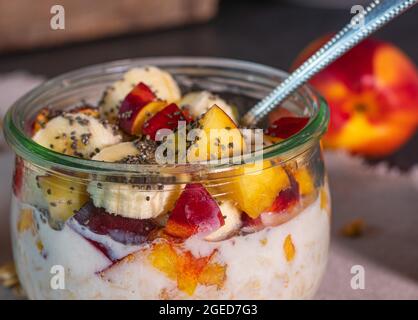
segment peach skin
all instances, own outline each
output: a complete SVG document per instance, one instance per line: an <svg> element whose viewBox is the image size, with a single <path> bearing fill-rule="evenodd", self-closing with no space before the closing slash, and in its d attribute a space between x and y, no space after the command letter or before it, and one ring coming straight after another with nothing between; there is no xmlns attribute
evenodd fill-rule
<svg viewBox="0 0 418 320"><path fill-rule="evenodd" d="M368 39L362 42L311 79L310 83L323 95L328 102L331 110L330 126L323 140L325 147L334 149L339 148L345 149L351 152L374 158L386 156L399 149L414 133L418 125L418 73L415 65L401 50L392 44L372 39ZM330 38L329 35L315 41L304 50L295 61L294 68L301 64L316 50Z"/></svg>

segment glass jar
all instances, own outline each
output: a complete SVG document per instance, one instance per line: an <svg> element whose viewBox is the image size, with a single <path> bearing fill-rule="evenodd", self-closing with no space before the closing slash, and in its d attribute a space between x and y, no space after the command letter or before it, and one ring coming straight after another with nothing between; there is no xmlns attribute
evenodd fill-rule
<svg viewBox="0 0 418 320"><path fill-rule="evenodd" d="M89 67L60 76L46 82L16 102L5 118L5 137L16 153L11 214L14 258L21 283L30 299L290 299L311 298L317 290L326 266L330 234L330 210L328 186L321 153L320 138L327 126L328 110L324 100L305 85L282 106L298 115L309 117L309 122L300 132L283 141L264 147L262 151L262 167L247 170L249 164L212 165L134 165L93 161L60 154L36 144L31 139L31 121L45 105L61 111L82 101L96 104L106 86L121 78L122 74L133 67L152 65L160 67L173 75L183 92L204 89L218 94L236 107L241 115L280 82L286 74L273 68L252 63L223 59L178 57L128 60ZM226 227L202 236L183 236L193 228L169 216L189 197L197 197L198 209L211 215L205 223L215 225L219 223L212 211L220 210ZM155 210L159 212L156 218L139 219L118 215L119 211L147 212ZM171 224L171 232L167 232L169 220Z"/></svg>

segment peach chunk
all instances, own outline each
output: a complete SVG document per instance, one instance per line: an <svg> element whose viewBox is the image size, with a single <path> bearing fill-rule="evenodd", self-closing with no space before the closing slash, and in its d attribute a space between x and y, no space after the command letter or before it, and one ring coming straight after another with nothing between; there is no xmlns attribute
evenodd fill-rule
<svg viewBox="0 0 418 320"><path fill-rule="evenodd" d="M237 203L239 208L246 213L253 219L257 218L262 212L269 208L270 208L280 191L290 187L290 180L285 170L279 166L272 166L270 161L264 160L260 167L256 164L248 164L244 166L242 175L235 179L233 183L226 184L223 191L229 194Z"/></svg>
<svg viewBox="0 0 418 320"><path fill-rule="evenodd" d="M191 296L199 284L208 286L215 285L218 287L222 287L226 277L225 275L226 267L218 263L211 261L216 251L213 251L210 255L203 257L194 257L190 251L186 251L180 247L168 242L162 242L154 245L148 257L149 260L154 267L165 274L169 278L176 281L178 289Z"/></svg>
<svg viewBox="0 0 418 320"><path fill-rule="evenodd" d="M144 122L150 118L165 107L168 103L161 101L156 101L156 96L148 86L141 82L135 86L122 102L119 112L119 127L126 133L132 135L140 135Z"/></svg>
<svg viewBox="0 0 418 320"><path fill-rule="evenodd" d="M39 176L37 180L45 199L48 203L48 207L51 218L56 222L64 222L70 217L86 203L88 199L88 195L86 191L86 187L82 182L68 179L70 178L65 179L58 176Z"/></svg>
<svg viewBox="0 0 418 320"><path fill-rule="evenodd" d="M205 188L200 184L187 184L177 201L175 206L170 215L165 228L166 233L172 236L185 239L195 234L201 233L208 234L218 229L224 225L224 219L217 203Z"/></svg>
<svg viewBox="0 0 418 320"><path fill-rule="evenodd" d="M305 196L311 194L315 189L314 181L312 176L306 167L302 167L302 168L297 169L294 175L295 180L298 182L299 187L299 191L302 196Z"/></svg>
<svg viewBox="0 0 418 320"><path fill-rule="evenodd" d="M197 161L212 160L224 158L241 155L245 145L243 137L233 120L220 108L215 105L208 110L198 122L198 127L201 131L197 133L195 139L190 147L188 151L188 159L190 162Z"/></svg>

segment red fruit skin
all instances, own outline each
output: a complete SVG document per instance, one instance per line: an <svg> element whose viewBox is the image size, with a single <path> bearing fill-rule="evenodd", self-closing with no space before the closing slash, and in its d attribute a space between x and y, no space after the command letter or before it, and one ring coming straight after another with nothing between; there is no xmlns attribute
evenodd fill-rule
<svg viewBox="0 0 418 320"><path fill-rule="evenodd" d="M125 98L122 103L119 109L119 126L125 133L129 134L133 134L132 130L134 121L137 115L144 106L151 102L156 100L156 97L152 90L146 85L140 81Z"/></svg>
<svg viewBox="0 0 418 320"><path fill-rule="evenodd" d="M175 103L171 103L166 107L162 110L157 113L144 123L142 130L143 134L149 135L152 140L155 140L158 130L163 129L167 129L174 130L178 125L178 121L186 121L186 123L190 123L189 122L184 115L180 109Z"/></svg>
<svg viewBox="0 0 418 320"><path fill-rule="evenodd" d="M12 187L14 195L19 198L20 198L22 191L23 180L24 170L24 162L22 158L16 156L15 161L15 167L13 177L13 183Z"/></svg>
<svg viewBox="0 0 418 320"><path fill-rule="evenodd" d="M255 219L250 217L245 213L244 212L241 216L242 222L241 232L245 234L253 233L261 230L265 227L264 226L261 220L261 217L259 216Z"/></svg>
<svg viewBox="0 0 418 320"><path fill-rule="evenodd" d="M134 245L141 244L147 241L148 237L153 230L157 228L157 225L149 219L135 219L109 214L102 208L95 207L92 202L89 202L81 208L72 218L82 226L90 230L91 232L102 235L107 235L115 241L128 245Z"/></svg>
<svg viewBox="0 0 418 320"><path fill-rule="evenodd" d="M290 173L288 173L291 184L290 187L279 192L271 207L255 219L253 219L246 214L242 214L242 226L241 231L245 234L259 231L268 226L276 226L285 223L295 216L297 214L290 209L299 202L300 197L299 186L297 182Z"/></svg>
<svg viewBox="0 0 418 320"><path fill-rule="evenodd" d="M268 122L269 124L273 123L280 118L287 117L297 117L297 114L294 113L284 108L279 105L277 105L275 109L268 114Z"/></svg>
<svg viewBox="0 0 418 320"><path fill-rule="evenodd" d="M388 155L400 148L414 133L418 124L418 71L413 62L398 48L390 43L369 38L363 41L319 73L309 81L327 101L330 107L330 124L327 132L323 139L325 147L346 149L352 152L375 158ZM293 69L300 65L312 54L330 39L332 35L327 35L310 44L299 56L293 65Z"/></svg>
<svg viewBox="0 0 418 320"><path fill-rule="evenodd" d="M217 203L203 186L202 184L188 184L183 191L178 199L165 228L165 232L172 236L185 239L195 234L206 234L214 231L223 226L225 222L220 209Z"/></svg>
<svg viewBox="0 0 418 320"><path fill-rule="evenodd" d="M182 108L182 111L183 115L188 123L193 122L195 120L191 114L190 113L189 109L187 108Z"/></svg>
<svg viewBox="0 0 418 320"><path fill-rule="evenodd" d="M273 122L265 131L266 134L270 136L279 138L284 139L288 138L303 129L309 121L309 117L281 117Z"/></svg>
<svg viewBox="0 0 418 320"><path fill-rule="evenodd" d="M300 196L298 183L292 178L291 181L291 186L288 188L284 190L280 191L279 195L278 195L273 203L271 208L267 211L271 212L278 213L284 212L287 209L296 204L299 200Z"/></svg>

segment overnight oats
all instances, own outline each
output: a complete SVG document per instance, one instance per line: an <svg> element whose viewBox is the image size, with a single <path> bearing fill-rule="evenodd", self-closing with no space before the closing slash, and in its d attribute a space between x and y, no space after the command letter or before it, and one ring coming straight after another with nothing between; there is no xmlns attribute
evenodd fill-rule
<svg viewBox="0 0 418 320"><path fill-rule="evenodd" d="M330 229L330 200L319 140L327 125L328 113L325 102L307 87L301 89L256 128L240 127L240 116L275 86L285 76L280 71L259 65L223 59L163 58L126 61L91 67L67 74L47 82L25 96L12 107L6 118L5 135L16 154L11 213L11 222L14 256L20 281L30 299L292 299L311 298L317 290L326 267Z"/></svg>

